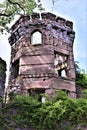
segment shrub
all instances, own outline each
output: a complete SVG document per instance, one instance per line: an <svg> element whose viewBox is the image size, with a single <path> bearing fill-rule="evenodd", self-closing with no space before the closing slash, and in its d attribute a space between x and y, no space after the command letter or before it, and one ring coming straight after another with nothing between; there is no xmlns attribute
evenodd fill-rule
<svg viewBox="0 0 87 130"><path fill-rule="evenodd" d="M56 92L56 96L52 99L54 100L48 100L49 98L43 103L39 102L38 100L33 97L27 96L17 96L5 107L3 107L2 112L0 118L1 125L0 128L2 128L8 130L14 129L17 128L29 128L29 126L31 126L36 130L49 130L47 129L54 130L73 130L79 125L77 124L81 124L81 126L85 125L85 126L87 125L86 120L87 122L87 99L84 95L82 98L74 99L71 98L66 95L66 93L60 90Z"/></svg>

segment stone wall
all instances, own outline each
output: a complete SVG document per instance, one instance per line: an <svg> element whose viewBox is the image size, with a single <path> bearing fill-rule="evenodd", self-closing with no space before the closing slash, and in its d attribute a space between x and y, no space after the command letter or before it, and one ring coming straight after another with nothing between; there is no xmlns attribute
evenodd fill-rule
<svg viewBox="0 0 87 130"><path fill-rule="evenodd" d="M75 91L76 93L75 84L75 72L74 63L73 48L73 44L75 36L75 32L73 30L73 24L72 22L55 15L51 13L41 13L41 20L38 13L34 13L31 17L27 15L28 16L21 16L17 22L12 26L12 30L11 35L9 38L9 42L11 46L11 57L9 83L8 85L9 91L13 89L14 90L18 89L18 91L22 91L26 90L26 92L30 89L34 88L38 89L42 88L40 89L44 88L46 93L51 93L53 89L61 89L66 90L66 89L71 93L68 95L73 95L70 97L75 97ZM41 43L40 43L33 45L32 40L33 34L38 31L41 35ZM62 74L63 69L66 75L66 78L63 78Z"/></svg>
<svg viewBox="0 0 87 130"><path fill-rule="evenodd" d="M6 62L0 58L0 98L2 101L2 98L4 95L5 84L6 74ZM1 101L0 104L2 104Z"/></svg>

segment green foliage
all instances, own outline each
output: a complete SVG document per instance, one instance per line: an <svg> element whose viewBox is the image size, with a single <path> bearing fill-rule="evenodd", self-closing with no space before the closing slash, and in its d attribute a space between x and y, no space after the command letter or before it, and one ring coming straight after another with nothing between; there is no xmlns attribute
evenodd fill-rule
<svg viewBox="0 0 87 130"><path fill-rule="evenodd" d="M53 99L54 102L61 99L64 100L68 98L66 91L57 90L56 93L55 97Z"/></svg>
<svg viewBox="0 0 87 130"><path fill-rule="evenodd" d="M39 102L36 97L36 99L30 96L15 96L15 97L9 105L8 103L6 107L3 107L2 112L0 116L0 128L6 129L7 130L11 130L17 128L27 128L32 126L35 130L49 130L47 129L54 130L73 130L78 126L76 125L81 124L81 126L87 126L87 122L86 124L87 118L87 97L83 96L82 98L76 99L71 99L71 98L67 96L65 92L59 90L59 91L56 92L56 95L53 99L47 100L43 103ZM84 94L85 95L87 92Z"/></svg>
<svg viewBox="0 0 87 130"><path fill-rule="evenodd" d="M76 79L76 83L81 86L85 88L87 88L87 73L86 75L83 71L82 73L79 73L75 76L77 76Z"/></svg>
<svg viewBox="0 0 87 130"><path fill-rule="evenodd" d="M78 62L75 62L75 67L76 77L76 81L77 85L78 85L84 88L87 88L87 75L83 69L82 71L79 67Z"/></svg>
<svg viewBox="0 0 87 130"><path fill-rule="evenodd" d="M82 98L83 98L87 99L87 89L84 89L82 92Z"/></svg>
<svg viewBox="0 0 87 130"><path fill-rule="evenodd" d="M14 20L15 16L29 14L27 15L31 15L34 11L35 7L36 8L41 11L42 10L43 10L41 2L41 0L2 0L4 1L0 2L0 31L2 34L4 30L8 31L9 32L10 30L8 26L9 23L13 20Z"/></svg>

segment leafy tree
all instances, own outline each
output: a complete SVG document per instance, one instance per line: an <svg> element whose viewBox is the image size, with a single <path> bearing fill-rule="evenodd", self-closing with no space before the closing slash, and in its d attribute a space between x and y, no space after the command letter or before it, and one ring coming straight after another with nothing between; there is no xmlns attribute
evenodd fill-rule
<svg viewBox="0 0 87 130"><path fill-rule="evenodd" d="M79 62L76 61L75 63L75 67L76 77L76 83L82 87L87 88L87 75L84 70L80 69L79 64L78 66Z"/></svg>
<svg viewBox="0 0 87 130"><path fill-rule="evenodd" d="M7 25L14 19L16 15L23 15L30 14L30 16L33 12L35 8L36 8L41 11L42 10L43 10L41 2L41 0L36 0L38 1L34 0L2 0L0 3L0 32L4 33L3 32L3 30L9 31L9 29Z"/></svg>
<svg viewBox="0 0 87 130"><path fill-rule="evenodd" d="M5 29L8 33L9 31L8 23L9 25L13 19L14 19L16 15L24 15L28 14L31 15L34 11L34 9L38 9L36 10L41 11L45 9L42 7L42 0L1 0L0 3L0 31L2 34ZM53 9L55 4L58 0L51 0L52 1Z"/></svg>
<svg viewBox="0 0 87 130"><path fill-rule="evenodd" d="M31 15L34 11L34 9L38 9L36 10L41 11L45 9L42 7L42 0L1 0L0 3L0 31L2 34L5 29L8 33L10 30L8 26L8 24L10 24L13 19L14 19L16 15L25 15L27 14ZM52 2L53 7L52 8L52 12L55 5L55 3L59 1L60 0L51 0Z"/></svg>

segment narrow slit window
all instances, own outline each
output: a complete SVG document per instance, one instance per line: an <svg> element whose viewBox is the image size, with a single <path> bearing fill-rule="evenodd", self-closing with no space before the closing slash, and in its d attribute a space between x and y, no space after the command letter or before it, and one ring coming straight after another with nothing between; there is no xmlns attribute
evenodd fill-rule
<svg viewBox="0 0 87 130"><path fill-rule="evenodd" d="M31 44L34 45L38 45L42 43L42 34L38 31L37 31L33 33L31 37Z"/></svg>

